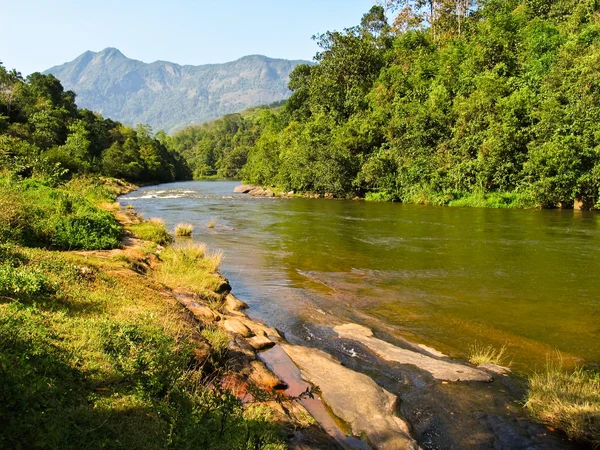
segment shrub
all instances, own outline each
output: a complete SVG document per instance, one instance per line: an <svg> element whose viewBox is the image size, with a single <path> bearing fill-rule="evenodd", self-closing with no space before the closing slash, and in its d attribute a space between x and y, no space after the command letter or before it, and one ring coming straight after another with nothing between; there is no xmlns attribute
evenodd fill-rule
<svg viewBox="0 0 600 450"><path fill-rule="evenodd" d="M24 298L52 292L53 288L47 276L42 271L27 267L12 267L5 265L0 265L0 297L17 298Z"/></svg>
<svg viewBox="0 0 600 450"><path fill-rule="evenodd" d="M49 187L35 179L21 181L5 178L0 181L0 242L14 242L31 246L52 247L62 250L74 249L97 250L119 247L122 233L121 227L112 214L100 209L78 194L61 189Z"/></svg>

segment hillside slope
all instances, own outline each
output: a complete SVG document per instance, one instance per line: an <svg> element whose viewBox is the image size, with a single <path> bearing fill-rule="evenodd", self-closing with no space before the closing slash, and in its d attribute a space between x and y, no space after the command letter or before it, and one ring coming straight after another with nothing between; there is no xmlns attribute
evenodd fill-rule
<svg viewBox="0 0 600 450"><path fill-rule="evenodd" d="M168 131L203 122L253 106L275 102L285 99L290 95L287 85L290 72L298 65L305 62L274 59L259 55L251 55L229 63L197 66L184 66L160 60L149 64L128 58L115 48L108 48L99 52L86 52L71 62L50 68L43 73L55 75L66 89L76 91L78 106L96 111L107 117L129 124L148 123L156 130L161 129Z"/></svg>

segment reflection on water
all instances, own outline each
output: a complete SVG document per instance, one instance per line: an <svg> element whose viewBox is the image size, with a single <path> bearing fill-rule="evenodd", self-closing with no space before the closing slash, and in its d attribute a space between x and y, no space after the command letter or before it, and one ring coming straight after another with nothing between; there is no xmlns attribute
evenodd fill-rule
<svg viewBox="0 0 600 450"><path fill-rule="evenodd" d="M431 345L454 356L465 356L473 342L507 345L518 369L528 370L545 363L546 355L560 349L568 360L600 363L600 215L573 211L524 211L447 208L351 201L257 198L232 194L235 182L185 182L143 188L122 198L122 204L132 204L147 217L162 217L172 230L178 222L190 222L197 228L194 237L226 252L222 271L230 280L236 294L251 305L251 313L286 332L290 341L300 342L308 337L302 332L305 321L326 323L353 320L390 335L404 336ZM214 219L215 228L206 227Z"/></svg>

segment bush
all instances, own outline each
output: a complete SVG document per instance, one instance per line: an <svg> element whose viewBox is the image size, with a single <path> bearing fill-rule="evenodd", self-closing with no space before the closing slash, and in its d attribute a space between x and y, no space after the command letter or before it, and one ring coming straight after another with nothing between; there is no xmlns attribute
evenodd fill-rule
<svg viewBox="0 0 600 450"><path fill-rule="evenodd" d="M119 247L122 234L121 226L111 214L98 208L80 195L72 192L47 186L38 180L32 179L21 181L15 179L5 178L0 180L0 242L13 242L30 246L51 247L61 250L77 249L99 250Z"/></svg>
<svg viewBox="0 0 600 450"><path fill-rule="evenodd" d="M48 278L42 271L27 267L12 267L5 265L0 265L0 297L11 298L25 298L51 292L54 290Z"/></svg>

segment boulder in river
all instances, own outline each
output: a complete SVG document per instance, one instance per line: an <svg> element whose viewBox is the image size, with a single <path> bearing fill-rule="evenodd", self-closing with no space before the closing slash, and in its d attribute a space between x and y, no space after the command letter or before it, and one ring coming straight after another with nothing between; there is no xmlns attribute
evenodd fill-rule
<svg viewBox="0 0 600 450"><path fill-rule="evenodd" d="M247 185L239 185L234 188L234 193L239 193L246 194L255 189L257 188L255 186Z"/></svg>

